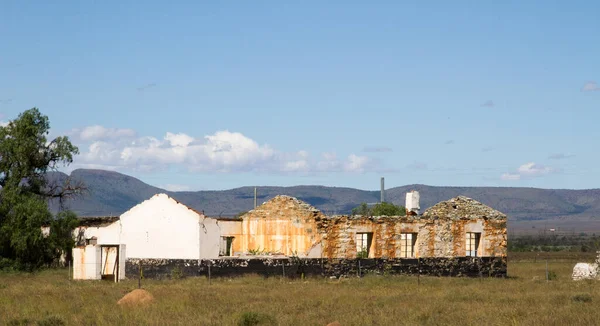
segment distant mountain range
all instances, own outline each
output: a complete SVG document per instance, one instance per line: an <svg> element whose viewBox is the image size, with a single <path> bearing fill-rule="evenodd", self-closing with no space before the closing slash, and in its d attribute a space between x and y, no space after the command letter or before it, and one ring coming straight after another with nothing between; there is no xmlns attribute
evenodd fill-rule
<svg viewBox="0 0 600 326"><path fill-rule="evenodd" d="M511 187L442 187L417 184L385 189L385 200L395 204L404 205L406 191L417 190L420 194L422 211L438 202L460 195L470 197L507 214L511 220L580 219L600 218L600 189L578 190L523 188ZM66 206L82 216L95 216L118 215L157 193L165 193L188 206L203 212L208 216L230 217L253 208L254 198L254 187L244 187L220 191L189 191L177 192L167 191L147 184L133 177L116 172L101 170L77 169L70 174L72 179L82 181L88 188L88 193L85 197L67 201ZM288 195L296 197L313 205L327 214L341 214L348 213L361 202L376 203L380 198L380 191L367 191L350 188L315 186L278 187L262 186L257 188L257 203L260 204L277 195ZM69 176L60 172L53 172L48 177L55 180L64 180ZM57 203L51 203L51 209L56 212L58 208Z"/></svg>

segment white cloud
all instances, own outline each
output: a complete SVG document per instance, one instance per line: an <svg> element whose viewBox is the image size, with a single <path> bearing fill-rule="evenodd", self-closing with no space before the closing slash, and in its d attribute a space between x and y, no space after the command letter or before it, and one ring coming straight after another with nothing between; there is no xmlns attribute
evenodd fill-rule
<svg viewBox="0 0 600 326"><path fill-rule="evenodd" d="M349 155L347 160L344 164L344 170L348 172L364 172L366 168L367 168L370 161L368 157L362 156L358 156L354 154L350 154L352 155Z"/></svg>
<svg viewBox="0 0 600 326"><path fill-rule="evenodd" d="M240 133L223 130L199 139L183 133L167 132L162 139L151 137L130 137L136 133L127 129L120 129L124 137L108 137L105 127L95 126L77 130L77 138L86 145L80 146L81 154L74 159L74 167L103 168L118 170L153 171L166 169L170 167L182 167L192 172L248 172L281 173L338 172L361 173L371 171L377 166L369 157L352 154L341 160L333 153L325 153L317 160L311 159L311 155L306 151L284 152L276 150L266 144L260 144Z"/></svg>
<svg viewBox="0 0 600 326"><path fill-rule="evenodd" d="M503 173L501 177L502 180L519 180L521 179L521 175L520 174L512 173Z"/></svg>
<svg viewBox="0 0 600 326"><path fill-rule="evenodd" d="M74 129L69 132L68 135L73 136L76 140L87 141L91 141L113 139L128 138L132 138L136 136L136 132L131 129L108 128L98 125L93 126L89 126L81 129Z"/></svg>
<svg viewBox="0 0 600 326"><path fill-rule="evenodd" d="M322 153L322 158L321 160L317 162L317 170L320 171L326 172L327 171L332 171L336 170L341 169L341 164L337 158L337 157L336 153L331 152L325 152L327 153Z"/></svg>
<svg viewBox="0 0 600 326"><path fill-rule="evenodd" d="M600 91L600 86L594 81L589 81L587 82L586 82L582 89L582 91Z"/></svg>
<svg viewBox="0 0 600 326"><path fill-rule="evenodd" d="M552 168L540 165L533 162L529 162L520 166L517 171L520 175L525 176L538 176L548 174L554 171L553 170Z"/></svg>
<svg viewBox="0 0 600 326"><path fill-rule="evenodd" d="M4 121L0 121L0 127L6 127L8 124L8 122Z"/></svg>
<svg viewBox="0 0 600 326"><path fill-rule="evenodd" d="M515 172L501 174L501 180L520 180L524 178L531 177L537 177L545 175L556 172L553 168L534 163L535 162L528 162L518 167Z"/></svg>
<svg viewBox="0 0 600 326"><path fill-rule="evenodd" d="M283 160L283 165L282 170L285 172L308 172L310 169L309 156L308 152L304 151L300 151L294 154L288 155L287 154L287 158Z"/></svg>
<svg viewBox="0 0 600 326"><path fill-rule="evenodd" d="M163 185L159 185L158 187L164 189L168 191L172 191L176 192L181 191L191 191L191 187L187 185L175 184L167 184Z"/></svg>
<svg viewBox="0 0 600 326"><path fill-rule="evenodd" d="M194 139L194 138L185 134L181 133L175 134L168 132L166 133L165 139L174 147L186 147L195 140Z"/></svg>

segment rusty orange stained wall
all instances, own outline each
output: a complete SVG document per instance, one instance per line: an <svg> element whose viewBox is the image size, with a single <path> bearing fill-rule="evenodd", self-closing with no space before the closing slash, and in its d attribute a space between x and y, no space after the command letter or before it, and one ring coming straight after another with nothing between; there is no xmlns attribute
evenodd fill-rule
<svg viewBox="0 0 600 326"><path fill-rule="evenodd" d="M421 216L377 217L325 216L313 207L292 197L278 196L242 216L240 241L234 240L234 252L256 250L287 255L332 258L357 258L356 233L370 233L372 239L370 249L368 254L370 258L401 258L401 233L412 233L417 236L414 248L414 257L445 257L466 256L466 232L481 232L481 240L478 250L480 256L506 256L506 219L504 215L482 204L465 197L458 197L449 201L440 203Z"/></svg>
<svg viewBox="0 0 600 326"><path fill-rule="evenodd" d="M322 216L320 212L309 205L289 196L278 196L244 215L242 223L242 251L246 252L256 250L287 255L295 255L306 256L318 249L320 255L319 247L321 236L318 232L315 217Z"/></svg>

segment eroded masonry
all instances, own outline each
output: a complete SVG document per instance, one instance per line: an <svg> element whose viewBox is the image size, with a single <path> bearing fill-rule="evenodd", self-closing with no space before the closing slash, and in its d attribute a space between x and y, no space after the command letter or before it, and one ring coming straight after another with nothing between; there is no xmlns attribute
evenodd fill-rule
<svg viewBox="0 0 600 326"><path fill-rule="evenodd" d="M116 279L137 275L143 266L145 277L162 277L170 275L173 270L181 271L186 275L238 275L248 273L291 276L312 274L342 276L366 272L444 275L471 275L506 276L507 219L506 215L470 198L459 196L439 203L420 213L418 192L408 192L406 196L407 215L403 216L374 216L326 215L314 207L296 198L288 196L277 196L236 219L211 218L182 204L163 194L158 194L111 221L96 225L84 224L75 231L78 237L85 240L76 250L78 255L89 264L91 260L101 261L98 268L86 273L99 278L105 278L102 274L108 265L119 274ZM109 258L108 249L115 251L114 258ZM114 259L114 265L102 261ZM88 251L94 254L89 257L84 257ZM126 266L119 266L121 260Z"/></svg>
<svg viewBox="0 0 600 326"><path fill-rule="evenodd" d="M408 258L431 257L506 257L506 215L472 199L461 196L439 203L428 209L421 215L416 214L414 209L410 209L407 216L355 216L343 215L327 216L315 208L293 197L285 196L278 196L242 216L240 221L241 229L237 237L230 238L233 255L242 255L249 252L256 252L314 258Z"/></svg>

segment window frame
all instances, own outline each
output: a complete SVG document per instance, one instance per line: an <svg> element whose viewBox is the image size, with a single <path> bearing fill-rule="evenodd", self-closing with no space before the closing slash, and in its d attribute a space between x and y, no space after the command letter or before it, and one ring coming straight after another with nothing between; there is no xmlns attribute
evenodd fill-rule
<svg viewBox="0 0 600 326"><path fill-rule="evenodd" d="M400 235L400 258L416 258L416 252L415 250L418 233L412 232L402 232ZM410 249L410 254L409 252Z"/></svg>
<svg viewBox="0 0 600 326"><path fill-rule="evenodd" d="M480 257L481 252L480 251L481 236L481 232L466 232L465 241L466 246L465 247L465 255L468 257Z"/></svg>
<svg viewBox="0 0 600 326"><path fill-rule="evenodd" d="M222 236L220 237L219 256L223 256L227 257L228 256L232 256L233 242L235 238L234 236ZM224 248L223 246L224 243Z"/></svg>
<svg viewBox="0 0 600 326"><path fill-rule="evenodd" d="M361 252L366 251L366 257L358 257L361 258L369 258L371 249L373 233L371 232L356 232L355 234L355 238L357 257L359 256ZM359 235L360 237L360 242L359 239Z"/></svg>

